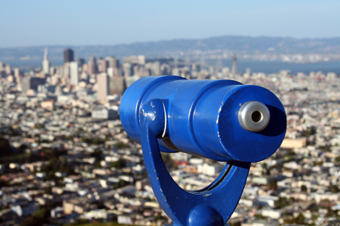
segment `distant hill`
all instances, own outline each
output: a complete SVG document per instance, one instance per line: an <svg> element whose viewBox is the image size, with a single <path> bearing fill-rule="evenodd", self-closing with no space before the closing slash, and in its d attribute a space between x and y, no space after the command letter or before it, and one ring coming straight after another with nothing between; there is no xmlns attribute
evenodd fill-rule
<svg viewBox="0 0 340 226"><path fill-rule="evenodd" d="M271 37L225 36L200 39L181 39L150 42L138 42L130 44L108 45L84 46L41 46L29 47L7 48L0 48L0 61L19 59L36 60L42 60L44 48L47 47L49 51L49 57L53 60L62 60L64 48L72 48L75 52L75 58L82 57L87 59L91 56L103 57L111 55L122 58L127 56L144 54L149 58L194 55L198 53L214 53L221 54L234 52L238 54L247 54L252 55L257 54L327 54L340 54L340 37L335 38L301 39L285 37Z"/></svg>

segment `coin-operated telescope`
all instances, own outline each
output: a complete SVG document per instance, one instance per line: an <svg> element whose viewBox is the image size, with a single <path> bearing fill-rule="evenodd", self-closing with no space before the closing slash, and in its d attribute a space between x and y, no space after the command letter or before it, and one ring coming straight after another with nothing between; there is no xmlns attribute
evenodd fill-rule
<svg viewBox="0 0 340 226"><path fill-rule="evenodd" d="M133 140L142 145L144 160L148 176L155 195L160 205L166 213L173 221L174 226L224 226L235 209L240 198L247 178L251 162L257 162L265 159L272 155L279 147L285 135L286 127L286 117L284 109L281 103L275 95L266 89L258 86L246 85L230 80L189 80L176 76L153 76L143 78L135 82L127 89L122 98L120 108L120 115L123 127L127 133ZM180 188L174 181L167 170L163 162L160 152L184 152L227 163L221 173L212 184L205 188L197 191L186 191Z"/></svg>

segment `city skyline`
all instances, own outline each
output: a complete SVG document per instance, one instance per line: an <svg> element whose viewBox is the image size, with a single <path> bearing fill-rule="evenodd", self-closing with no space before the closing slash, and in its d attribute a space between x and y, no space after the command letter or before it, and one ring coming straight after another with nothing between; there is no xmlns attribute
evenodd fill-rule
<svg viewBox="0 0 340 226"><path fill-rule="evenodd" d="M205 218L195 214L201 212L222 225L235 226L272 226L291 225L334 226L340 224L340 32L340 0L234 1L211 0L163 1L62 0L46 1L0 0L0 225L38 226L43 225L169 225L176 221L163 206L180 206L180 213L188 212L190 217L185 225ZM158 99L162 99L166 130L158 145L150 142L150 146L170 148L174 153L162 153L161 174L151 177L149 151L146 144L144 131L150 130L147 138L151 138L158 117L156 108L149 112L146 102L157 108ZM171 189L175 197L168 196L161 187L155 189L154 182L163 183L161 177L166 178L184 190L193 192L188 196L181 197L179 188ZM188 207L187 202L198 204L191 196L202 195L203 206ZM275 152L268 158L258 161L270 148ZM230 178L249 175L241 184ZM231 211L224 204L231 206L232 201L238 201L237 208ZM150 116L155 113L150 125L141 114ZM223 207L208 206L209 198ZM164 201L157 202L157 194L163 194ZM249 121L241 116L249 113ZM232 187L220 186L230 182ZM218 192L222 195L216 198L214 192Z"/></svg>
<svg viewBox="0 0 340 226"><path fill-rule="evenodd" d="M225 35L264 36L279 36L301 38L339 37L340 32L337 28L340 21L340 17L337 12L340 7L340 2L329 0L323 2L306 0L278 2L264 0L260 2L242 1L243 5L234 1L223 2L219 1L199 2L189 1L183 2L175 1L160 4L153 1L145 1L141 2L135 1L127 3L123 2L115 3L108 1L101 1L100 4L85 1L51 1L47 2L39 1L30 2L18 1L2 1L2 6L0 10L0 29L7 32L1 32L0 39L0 47L11 47L45 45L109 45L164 40L202 38Z"/></svg>
<svg viewBox="0 0 340 226"><path fill-rule="evenodd" d="M294 223L307 225L330 226L332 221L340 216L340 148L339 73L331 72L324 73L319 70L306 74L300 72L296 74L283 70L270 74L253 72L249 69L244 74L238 70L238 57L234 56L233 67L210 66L202 68L200 64L170 59L149 59L143 55L127 57L121 60L111 56L93 57L89 60L79 59L68 62L69 56L63 52L78 52L71 49L65 49L59 53L65 59L61 65L54 65L49 62L49 50L44 51L40 69L25 71L0 61L0 150L0 169L1 175L0 200L2 225L40 225L49 223L55 225L67 225L71 223L114 222L133 225L163 225L172 221L162 212L148 181L140 145L131 141L121 124L118 112L124 91L136 80L155 75L168 74L180 76L190 80L211 79L231 79L246 85L259 85L275 93L285 108L288 123L285 138L279 150L268 159L252 164L247 183L237 208L228 222L231 226L275 226ZM207 186L220 174L224 164L179 152L165 156L168 170L181 188L188 190L196 190Z"/></svg>

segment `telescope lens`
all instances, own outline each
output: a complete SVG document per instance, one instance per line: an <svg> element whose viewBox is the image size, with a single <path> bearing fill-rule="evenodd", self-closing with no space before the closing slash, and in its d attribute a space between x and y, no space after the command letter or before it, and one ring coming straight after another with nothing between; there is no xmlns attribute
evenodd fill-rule
<svg viewBox="0 0 340 226"><path fill-rule="evenodd" d="M254 111L252 114L252 120L257 123L258 122L262 120L262 116L261 112L257 111Z"/></svg>

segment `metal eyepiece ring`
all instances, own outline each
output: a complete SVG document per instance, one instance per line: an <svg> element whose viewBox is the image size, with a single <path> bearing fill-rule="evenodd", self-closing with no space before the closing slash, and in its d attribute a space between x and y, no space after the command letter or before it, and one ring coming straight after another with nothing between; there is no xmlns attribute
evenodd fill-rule
<svg viewBox="0 0 340 226"><path fill-rule="evenodd" d="M239 110L238 115L238 120L242 128L248 131L255 132L257 132L261 131L266 128L270 120L270 113L267 107L263 103L256 101L251 101L244 103Z"/></svg>

